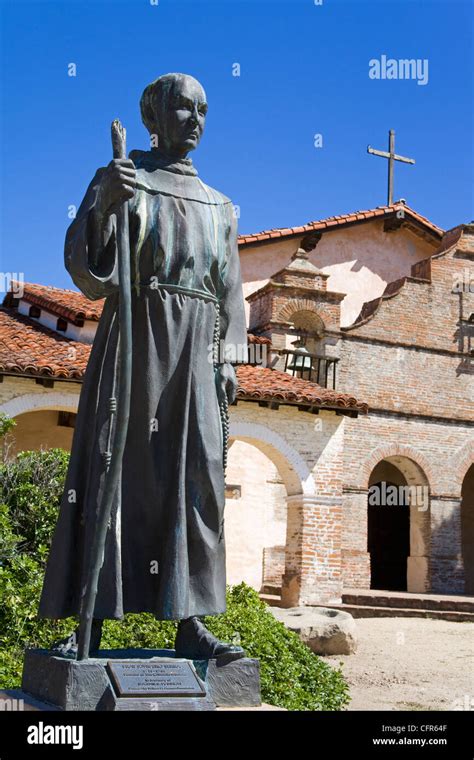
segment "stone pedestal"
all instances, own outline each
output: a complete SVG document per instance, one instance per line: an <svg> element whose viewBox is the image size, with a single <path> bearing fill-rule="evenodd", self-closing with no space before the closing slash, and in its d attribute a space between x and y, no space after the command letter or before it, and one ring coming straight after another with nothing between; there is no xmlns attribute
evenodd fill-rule
<svg viewBox="0 0 474 760"><path fill-rule="evenodd" d="M191 711L212 710L220 706L251 707L261 705L260 692L259 661L254 659L245 658L221 665L216 660L196 661L191 662L199 683L202 687L200 696L172 695L135 697L121 696L109 675L108 663L119 661L143 664L161 662L173 662L174 650L101 650L97 656L81 662L56 655L48 650L30 649L25 651L22 690L36 699L65 711L78 711L183 710Z"/></svg>

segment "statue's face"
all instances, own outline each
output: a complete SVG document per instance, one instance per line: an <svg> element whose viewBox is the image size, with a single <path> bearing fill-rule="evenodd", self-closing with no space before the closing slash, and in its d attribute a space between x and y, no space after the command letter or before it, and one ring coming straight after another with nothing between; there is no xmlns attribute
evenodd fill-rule
<svg viewBox="0 0 474 760"><path fill-rule="evenodd" d="M160 120L162 127L159 133L159 147L172 155L184 156L190 151L196 148L203 133L207 109L206 95L201 85L193 77L186 77L176 82L170 92L165 108L165 112Z"/></svg>

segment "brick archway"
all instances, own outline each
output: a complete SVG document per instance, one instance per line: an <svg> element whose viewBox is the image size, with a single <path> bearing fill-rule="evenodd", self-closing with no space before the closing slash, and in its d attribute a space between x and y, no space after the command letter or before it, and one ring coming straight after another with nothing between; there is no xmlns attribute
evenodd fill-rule
<svg viewBox="0 0 474 760"><path fill-rule="evenodd" d="M474 441L468 441L459 449L455 453L451 459L450 469L453 474L453 495L461 495L462 484L467 473L471 465L474 464Z"/></svg>
<svg viewBox="0 0 474 760"><path fill-rule="evenodd" d="M235 503L231 500L227 503L225 516L227 551L227 571L232 583L247 582L256 589L265 591L272 586L281 589L287 568L288 540L288 525L294 512L294 500L303 499L303 494L314 494L315 486L311 472L299 452L277 432L263 422L258 423L247 420L238 420L238 409L234 419L231 411L229 435L231 445L229 455L226 482L239 484L239 502Z"/></svg>
<svg viewBox="0 0 474 760"><path fill-rule="evenodd" d="M395 543L390 547L397 562L406 562L406 591L414 593L424 593L430 589L431 581L430 559L431 555L431 501L430 496L436 476L430 463L425 456L411 446L402 444L388 444L377 447L365 460L359 472L360 489L369 487L371 476L377 466L383 463L394 465L403 477L406 485L415 489L410 492L406 526L407 553L403 559L403 549L398 557ZM367 506L367 528L370 537L369 521L371 513L373 518L379 512ZM370 556L371 563L377 561L377 554L373 545ZM395 516L387 514L388 523ZM379 525L384 526L385 517ZM383 516L380 512L378 519Z"/></svg>
<svg viewBox="0 0 474 760"><path fill-rule="evenodd" d="M308 441L301 436L285 437L285 432L279 433L263 418L260 423L247 419L237 411L234 418L231 411L230 436L252 445L269 458L278 471L286 492L286 534L280 547L284 552L284 571L281 577L281 603L284 608L312 603L324 604L340 602L342 587L341 558L342 506L340 493L327 494L323 485L313 474L317 468L315 460L311 455L305 457ZM301 438L301 449L296 448ZM276 413L268 412L268 416Z"/></svg>
<svg viewBox="0 0 474 760"><path fill-rule="evenodd" d="M456 451L451 460L451 470L453 474L452 490L454 495L461 497L460 518L460 532L461 554L463 559L464 579L464 593L474 595L474 561L473 557L474 547L474 471L474 441L468 441Z"/></svg>
<svg viewBox="0 0 474 760"><path fill-rule="evenodd" d="M233 421L231 415L230 424L230 437L237 438L253 445L265 454L273 463L281 474L288 496L293 496L298 494L310 496L316 492L313 476L310 469L299 453L286 442L284 438L273 430L261 424Z"/></svg>
<svg viewBox="0 0 474 760"><path fill-rule="evenodd" d="M428 459L411 445L394 443L382 445L373 450L366 458L362 464L358 473L355 484L359 489L367 489L372 471L379 462L383 460L399 456L410 460L421 469L431 490L434 491L438 481L438 477Z"/></svg>
<svg viewBox="0 0 474 760"><path fill-rule="evenodd" d="M323 322L322 313L324 313L320 303L317 304L312 300L305 298L291 298L279 309L275 317L275 321L287 323L291 323L294 315L298 312L303 311L308 311L313 313L317 318Z"/></svg>

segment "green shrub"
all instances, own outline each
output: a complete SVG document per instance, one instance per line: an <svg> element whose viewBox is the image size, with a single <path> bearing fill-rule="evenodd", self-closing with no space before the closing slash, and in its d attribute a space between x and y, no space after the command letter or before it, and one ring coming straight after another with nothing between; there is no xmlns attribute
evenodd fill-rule
<svg viewBox="0 0 474 760"><path fill-rule="evenodd" d="M3 412L0 412L0 438L2 438L8 434L13 428L16 424L15 420L11 418Z"/></svg>
<svg viewBox="0 0 474 760"><path fill-rule="evenodd" d="M38 620L36 616L49 546L56 519L68 462L68 453L58 449L39 452L21 452L15 459L0 462L0 687L17 686L21 678L23 650L26 646L43 646L66 635L74 621L61 621Z"/></svg>
<svg viewBox="0 0 474 760"><path fill-rule="evenodd" d="M312 652L297 636L274 618L255 590L243 583L228 590L228 608L225 615L206 619L206 625L215 635L224 640L231 640L232 632L238 632L242 644L249 656L260 659L262 692L262 701L293 710L340 710L349 702L348 687L341 673Z"/></svg>
<svg viewBox="0 0 474 760"><path fill-rule="evenodd" d="M23 452L13 460L0 463L0 688L15 687L20 682L24 647L47 647L70 632L77 625L73 619L56 621L40 620L36 617L48 549L56 519L68 462L68 454L60 449L37 452ZM254 590L243 584L228 589L226 615L206 618L206 625L216 636L226 641L239 640L249 655L260 660L263 701L293 710L340 710L349 702L348 689L341 673L315 655L292 633L276 620ZM105 621L101 646L109 648L134 647L173 648L176 623L157 621L150 614L130 615L122 621Z"/></svg>
<svg viewBox="0 0 474 760"><path fill-rule="evenodd" d="M3 412L0 412L0 460L3 461L8 457L9 448L13 443L13 437L10 431L16 426L16 422Z"/></svg>

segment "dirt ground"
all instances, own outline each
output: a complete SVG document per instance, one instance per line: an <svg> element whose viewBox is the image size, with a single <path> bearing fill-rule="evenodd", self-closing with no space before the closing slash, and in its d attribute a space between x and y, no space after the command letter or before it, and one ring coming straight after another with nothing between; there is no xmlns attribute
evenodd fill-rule
<svg viewBox="0 0 474 760"><path fill-rule="evenodd" d="M359 639L358 651L353 655L324 657L328 661L343 663L342 669L349 684L352 700L348 710L435 710L474 709L474 623L463 623L417 618L364 618L356 620Z"/></svg>

